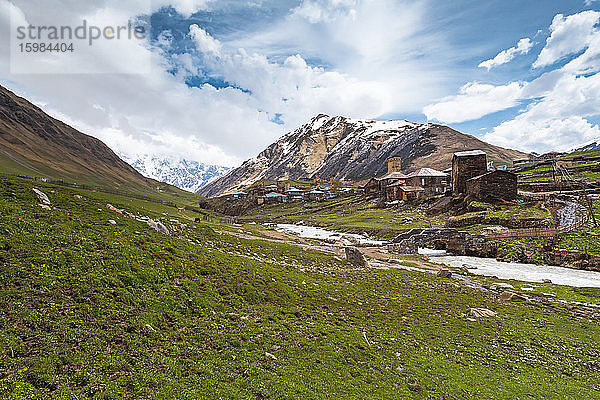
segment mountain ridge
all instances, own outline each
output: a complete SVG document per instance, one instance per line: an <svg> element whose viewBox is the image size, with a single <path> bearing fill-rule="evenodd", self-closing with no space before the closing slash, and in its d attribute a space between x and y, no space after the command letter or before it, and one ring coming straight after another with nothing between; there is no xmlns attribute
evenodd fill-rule
<svg viewBox="0 0 600 400"><path fill-rule="evenodd" d="M153 182L145 178L132 167L121 159L102 141L79 131L63 122L48 115L44 111L27 100L0 86L0 166L4 172L29 175L101 186L109 185L119 189L140 188L149 189L153 187Z"/></svg>
<svg viewBox="0 0 600 400"><path fill-rule="evenodd" d="M489 160L498 163L509 163L525 154L516 150L506 149L486 143L473 136L464 134L446 126L428 123L422 124L402 120L396 121L382 121L357 119L319 114L311 119L308 123L286 134L269 146L255 157L245 161L240 167L233 169L223 176L200 189L198 193L208 197L213 197L234 190L238 190L261 179L275 180L319 176L322 180L331 178L352 181L357 181L384 174L387 169L387 158L395 156L401 156L404 170L426 167L443 170L450 167L452 154L457 151L481 149L487 152Z"/></svg>
<svg viewBox="0 0 600 400"><path fill-rule="evenodd" d="M215 165L211 165L175 156L165 156L161 157L148 154L132 155L121 153L120 157L128 163L145 177L154 179L194 193L211 181L225 174L231 168Z"/></svg>

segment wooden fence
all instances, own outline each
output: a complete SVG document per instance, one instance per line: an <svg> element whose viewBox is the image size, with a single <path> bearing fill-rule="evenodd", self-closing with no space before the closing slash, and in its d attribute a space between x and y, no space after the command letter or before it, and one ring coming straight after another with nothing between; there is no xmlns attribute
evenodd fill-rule
<svg viewBox="0 0 600 400"><path fill-rule="evenodd" d="M551 228L535 228L513 229L504 230L500 232L487 234L484 237L488 240L515 238L538 237L554 237L582 227L587 223L587 218L583 217L578 223L565 227Z"/></svg>

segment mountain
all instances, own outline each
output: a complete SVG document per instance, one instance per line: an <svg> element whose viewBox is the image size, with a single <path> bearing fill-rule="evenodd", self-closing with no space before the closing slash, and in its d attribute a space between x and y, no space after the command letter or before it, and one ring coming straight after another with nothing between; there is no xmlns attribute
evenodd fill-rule
<svg viewBox="0 0 600 400"><path fill-rule="evenodd" d="M120 189L151 189L155 183L145 178L131 166L122 160L109 148L102 141L82 133L45 113L39 108L0 85L0 171L7 173L42 177L99 186L107 186Z"/></svg>
<svg viewBox="0 0 600 400"><path fill-rule="evenodd" d="M262 152L256 157L246 161L242 165L202 188L198 193L210 197L242 188L259 180L296 179L315 176L328 180L332 175L335 179L357 181L384 174L387 169L387 158L399 155L402 159L403 169L408 170L426 167L442 170L450 168L453 152L480 148L488 154L488 159L496 164L511 164L512 160L526 156L522 152L506 149L486 143L472 136L464 134L445 126L433 124L419 124L406 121L379 121L352 119L339 116L333 117L321 114L312 119L309 123L285 135Z"/></svg>
<svg viewBox="0 0 600 400"><path fill-rule="evenodd" d="M599 141L595 141L593 142L588 144L572 150L568 153L575 153L594 150L600 149L600 143Z"/></svg>
<svg viewBox="0 0 600 400"><path fill-rule="evenodd" d="M126 161L139 172L146 177L150 178L176 186L186 191L195 192L211 181L225 174L231 168L213 165L208 165L197 162L173 156L159 157L146 154L133 156L121 154L121 158Z"/></svg>

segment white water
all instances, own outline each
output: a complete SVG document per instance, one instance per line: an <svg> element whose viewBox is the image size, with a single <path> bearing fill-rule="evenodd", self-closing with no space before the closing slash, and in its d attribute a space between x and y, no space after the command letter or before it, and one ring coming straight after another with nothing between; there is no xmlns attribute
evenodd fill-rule
<svg viewBox="0 0 600 400"><path fill-rule="evenodd" d="M279 232L295 234L303 238L326 240L330 239L333 240L340 240L345 236L354 238L362 245L382 246L386 242L373 240L369 239L362 235L342 233L326 230L322 228L309 226L289 224L277 224L276 229Z"/></svg>
<svg viewBox="0 0 600 400"><path fill-rule="evenodd" d="M545 279L549 279L555 284L576 287L600 287L600 272L577 270L568 268L553 266L502 262L489 258L484 258L465 256L460 256L440 255L432 254L430 250L426 249L420 249L420 253L428 255L431 262L442 264L453 267L467 267L471 273L484 276L495 276L501 279L511 279L528 282L534 282L541 283Z"/></svg>

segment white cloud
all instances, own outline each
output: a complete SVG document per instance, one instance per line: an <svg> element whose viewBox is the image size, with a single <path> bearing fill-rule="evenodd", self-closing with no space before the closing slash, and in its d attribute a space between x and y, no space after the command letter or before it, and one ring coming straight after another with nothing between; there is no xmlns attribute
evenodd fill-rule
<svg viewBox="0 0 600 400"><path fill-rule="evenodd" d="M221 52L222 45L219 41L215 39L203 29L196 24L192 24L189 29L190 36L194 39L196 46L201 52L206 53L210 53L214 55L219 56Z"/></svg>
<svg viewBox="0 0 600 400"><path fill-rule="evenodd" d="M292 10L292 16L297 17L304 18L313 24L324 22L333 22L337 17L346 16L355 17L357 13L355 8L358 4L358 0L304 0L301 5Z"/></svg>
<svg viewBox="0 0 600 400"><path fill-rule="evenodd" d="M534 69L551 65L569 55L577 53L587 47L592 39L598 32L596 26L600 19L600 12L592 11L585 11L566 17L561 14L555 16L550 27L551 34L542 50L533 65Z"/></svg>
<svg viewBox="0 0 600 400"><path fill-rule="evenodd" d="M516 106L521 98L525 84L520 82L513 82L503 86L497 86L473 82L467 84L460 88L459 95L446 98L435 104L426 106L423 110L428 119L440 121L447 123L456 123L478 119L488 114Z"/></svg>
<svg viewBox="0 0 600 400"><path fill-rule="evenodd" d="M511 61L519 54L527 54L533 46L535 44L528 38L522 38L517 44L517 46L504 50L499 53L492 59L486 60L479 64L479 68L485 68L489 71L494 67L505 64Z"/></svg>
<svg viewBox="0 0 600 400"><path fill-rule="evenodd" d="M512 120L504 122L485 135L483 139L487 142L507 148L513 148L530 152L535 151L541 153L553 151L567 151L579 145L590 143L600 136L600 129L597 125L593 125L583 118L575 116L566 118L546 119L539 119L533 118L528 114L521 114Z"/></svg>

